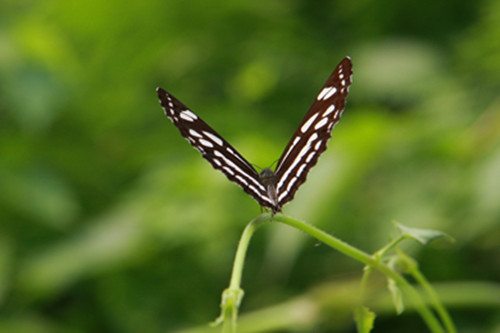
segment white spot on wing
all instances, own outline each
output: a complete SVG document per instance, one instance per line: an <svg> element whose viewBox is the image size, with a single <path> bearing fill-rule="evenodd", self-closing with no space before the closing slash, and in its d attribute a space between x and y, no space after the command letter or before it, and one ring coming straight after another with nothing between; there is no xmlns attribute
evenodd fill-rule
<svg viewBox="0 0 500 333"><path fill-rule="evenodd" d="M336 88L334 87L327 87L323 88L321 92L318 94L317 99L317 100L321 100L325 99L325 96L330 93L331 90Z"/></svg>
<svg viewBox="0 0 500 333"><path fill-rule="evenodd" d="M298 179L297 177L293 177L291 181L289 183L287 187L287 191L290 191L291 189Z"/></svg>
<svg viewBox="0 0 500 333"><path fill-rule="evenodd" d="M233 170L230 168L226 166L225 165L222 169L226 171L228 174L233 175L235 174Z"/></svg>
<svg viewBox="0 0 500 333"><path fill-rule="evenodd" d="M334 104L333 104L329 106L323 114L323 117L326 117L327 116L334 111L336 107L335 106Z"/></svg>
<svg viewBox="0 0 500 333"><path fill-rule="evenodd" d="M319 113L317 113L312 116L302 125L301 129L300 129L302 133L305 133L309 128L312 123L317 117Z"/></svg>
<svg viewBox="0 0 500 333"><path fill-rule="evenodd" d="M333 87L332 87L324 97L323 99L325 100L330 98L332 96L337 92L337 88Z"/></svg>
<svg viewBox="0 0 500 333"><path fill-rule="evenodd" d="M196 130L190 129L189 132L190 135L201 138L202 136L202 135L195 131Z"/></svg>
<svg viewBox="0 0 500 333"><path fill-rule="evenodd" d="M249 185L247 181L242 177L240 175L236 175L235 178L237 179L242 183L247 186Z"/></svg>
<svg viewBox="0 0 500 333"><path fill-rule="evenodd" d="M314 128L317 130L322 127L328 122L328 118L323 118L317 123L316 124Z"/></svg>
<svg viewBox="0 0 500 333"><path fill-rule="evenodd" d="M202 132L216 143L221 146L222 146L223 142L222 139L221 139L217 136L209 132L205 131Z"/></svg>
<svg viewBox="0 0 500 333"><path fill-rule="evenodd" d="M278 198L278 201L281 201L288 193L288 191L286 190L280 194Z"/></svg>
<svg viewBox="0 0 500 333"><path fill-rule="evenodd" d="M185 110L180 112L180 117L185 120L188 121L192 122L197 119L197 117L194 113L189 110Z"/></svg>
<svg viewBox="0 0 500 333"><path fill-rule="evenodd" d="M298 176L296 177L300 177L300 176L305 168L306 166L306 164L303 164L297 171L296 175Z"/></svg>
<svg viewBox="0 0 500 333"><path fill-rule="evenodd" d="M310 153L306 159L306 163L309 163L313 158L316 154L316 152L314 151Z"/></svg>
<svg viewBox="0 0 500 333"><path fill-rule="evenodd" d="M214 147L212 143L211 142L204 139L200 139L199 141L201 145L205 146L206 147L212 148Z"/></svg>
<svg viewBox="0 0 500 333"><path fill-rule="evenodd" d="M316 150L320 150L319 149L321 145L322 141L318 141L315 145L314 149Z"/></svg>

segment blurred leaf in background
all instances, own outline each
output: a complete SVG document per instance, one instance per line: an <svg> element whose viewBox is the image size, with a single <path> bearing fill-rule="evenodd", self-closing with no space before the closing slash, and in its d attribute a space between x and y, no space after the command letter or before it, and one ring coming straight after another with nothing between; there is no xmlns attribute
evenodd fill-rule
<svg viewBox="0 0 500 333"><path fill-rule="evenodd" d="M168 90L205 119L253 163L265 168L276 160L326 78L344 55L353 57L354 81L342 121L335 128L330 146L284 213L315 224L370 253L389 240L393 219L411 227L441 230L458 240L452 246L404 249L416 257L429 280L449 284L449 294L461 295L449 307L460 331L491 331L499 326L498 306L482 300L481 296L498 292L500 276L500 98L500 0L420 2L365 1L361 2L319 1L140 1L3 1L0 5L0 332L164 332L208 322L217 316L220 293L227 285L236 244L246 222L260 213L255 202L208 165L185 141L163 115L154 91L158 85ZM246 294L241 313L273 306L328 283L329 297L338 304L320 313L306 330L341 331L354 330L349 292L359 287L360 266L295 231L278 224L261 228L252 243L245 268L243 284ZM378 315L373 332L423 331L423 323L408 311L402 317L371 307ZM491 282L482 293L450 283L464 280Z"/></svg>

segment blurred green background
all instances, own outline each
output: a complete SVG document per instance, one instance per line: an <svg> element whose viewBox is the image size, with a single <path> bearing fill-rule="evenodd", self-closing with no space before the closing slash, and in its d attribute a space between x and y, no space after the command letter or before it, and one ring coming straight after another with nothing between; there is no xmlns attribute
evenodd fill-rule
<svg viewBox="0 0 500 333"><path fill-rule="evenodd" d="M316 225L365 251L374 252L391 239L393 219L412 227L438 229L455 237L456 243L436 242L425 248L409 240L403 247L420 262L421 269L436 287L461 332L500 332L500 0L461 1L200 1L55 1L7 0L0 2L0 332L168 332L182 328L202 327L218 315L220 294L228 284L237 241L246 223L260 213L257 203L208 164L182 137L162 112L155 93L156 86L165 88L200 115L254 164L266 168L276 160L323 83L344 56L351 56L355 72L345 113L335 129L329 147L284 213ZM362 266L297 231L277 223L260 228L251 243L243 277L242 331L276 331L353 332L351 297L358 292ZM427 329L410 307L399 317L387 298L383 278L374 276L371 308L379 314L374 332L421 332Z"/></svg>

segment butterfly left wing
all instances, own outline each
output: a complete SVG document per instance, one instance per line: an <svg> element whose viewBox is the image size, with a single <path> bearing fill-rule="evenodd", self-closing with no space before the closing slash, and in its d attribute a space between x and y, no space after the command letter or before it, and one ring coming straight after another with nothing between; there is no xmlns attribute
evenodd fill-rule
<svg viewBox="0 0 500 333"><path fill-rule="evenodd" d="M273 207L274 203L267 195L266 188L260 183L258 174L249 162L248 162L225 140L214 130L199 117L173 96L161 88L157 88L158 97L166 115L180 131L182 136L191 143L214 168L219 170L225 174L228 179L240 186L243 190L254 198L260 205L268 207Z"/></svg>
<svg viewBox="0 0 500 333"><path fill-rule="evenodd" d="M279 207L292 200L297 190L301 184L305 182L309 170L316 164L319 157L326 148L328 140L331 138L331 132L334 126L339 120L345 106L345 101L351 82L352 68L351 59L347 57L342 60L328 79L293 135L279 160L275 172L277 180L276 189Z"/></svg>

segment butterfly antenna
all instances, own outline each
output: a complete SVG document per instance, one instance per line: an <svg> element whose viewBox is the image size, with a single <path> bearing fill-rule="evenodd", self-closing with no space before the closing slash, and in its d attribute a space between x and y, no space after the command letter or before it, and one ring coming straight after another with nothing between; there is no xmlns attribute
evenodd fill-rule
<svg viewBox="0 0 500 333"><path fill-rule="evenodd" d="M278 159L276 159L271 165L269 168L273 167L273 165L274 167L276 163L277 165Z"/></svg>
<svg viewBox="0 0 500 333"><path fill-rule="evenodd" d="M263 170L265 168L263 168L256 164L252 163L250 163L255 169L259 171L259 172Z"/></svg>
<svg viewBox="0 0 500 333"><path fill-rule="evenodd" d="M263 168L256 164L252 163L250 164L257 170L259 170L259 172L263 170L264 169L271 169L278 161L278 159L276 159L269 167L265 168Z"/></svg>

